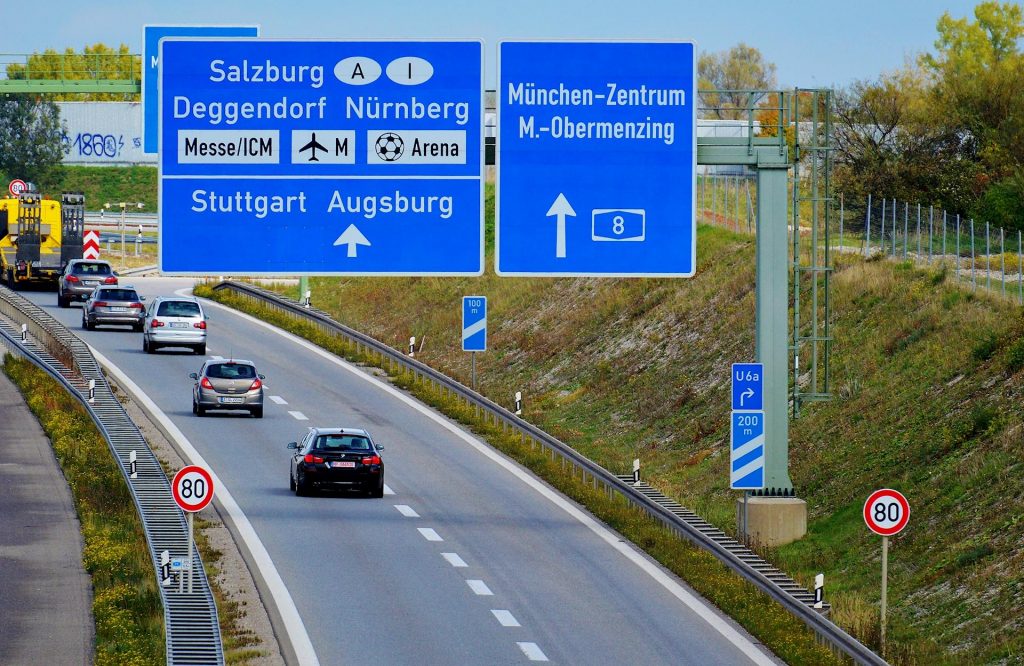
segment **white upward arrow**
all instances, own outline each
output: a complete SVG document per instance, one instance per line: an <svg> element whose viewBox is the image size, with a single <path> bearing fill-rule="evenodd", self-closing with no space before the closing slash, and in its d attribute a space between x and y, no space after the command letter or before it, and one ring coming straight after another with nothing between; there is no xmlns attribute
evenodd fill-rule
<svg viewBox="0 0 1024 666"><path fill-rule="evenodd" d="M360 245L370 246L371 244L354 224L350 224L346 230L341 234L333 244L336 246L341 245L347 245L347 257L352 258L357 257L357 246Z"/></svg>
<svg viewBox="0 0 1024 666"><path fill-rule="evenodd" d="M576 216L575 212L565 197L561 192L547 212L547 216L557 215L556 252L556 258L566 258L565 228L565 215Z"/></svg>

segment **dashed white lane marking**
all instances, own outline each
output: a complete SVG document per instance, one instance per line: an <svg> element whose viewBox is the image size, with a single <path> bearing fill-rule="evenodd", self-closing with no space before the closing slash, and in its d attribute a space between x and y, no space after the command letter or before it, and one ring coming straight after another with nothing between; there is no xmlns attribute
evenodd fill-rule
<svg viewBox="0 0 1024 666"><path fill-rule="evenodd" d="M397 510L405 517L415 518L420 517L418 513L408 505L394 505Z"/></svg>
<svg viewBox="0 0 1024 666"><path fill-rule="evenodd" d="M506 458L429 407L402 393L399 389L368 374L360 368L301 338L256 318L210 301L203 302L270 331L284 338L378 388L449 431L501 467L591 531L655 581L746 655L751 661L760 666L773 666L776 662L744 635L718 615L705 600L696 596L677 582L672 577L620 539L617 535L582 511L569 501ZM177 290L177 295L188 295L190 289Z"/></svg>
<svg viewBox="0 0 1024 666"><path fill-rule="evenodd" d="M492 609L491 612L503 627L520 627L520 624L508 610L504 610Z"/></svg>
<svg viewBox="0 0 1024 666"><path fill-rule="evenodd" d="M268 397L275 403L279 405L288 405L287 401L280 396L272 395Z"/></svg>
<svg viewBox="0 0 1024 666"><path fill-rule="evenodd" d="M384 484L384 494L387 495L396 495L395 491L390 488L387 484Z"/></svg>
<svg viewBox="0 0 1024 666"><path fill-rule="evenodd" d="M429 541L439 542L443 540L434 529L430 528L418 528L418 530L425 539Z"/></svg>
<svg viewBox="0 0 1024 666"><path fill-rule="evenodd" d="M304 421L309 420L303 413L296 411L289 411L288 413L297 420Z"/></svg>
<svg viewBox="0 0 1024 666"><path fill-rule="evenodd" d="M224 360L224 357L217 355L211 355L210 358L211 360L218 361Z"/></svg>
<svg viewBox="0 0 1024 666"><path fill-rule="evenodd" d="M530 661L541 661L545 662L549 661L548 659L541 649L535 643L529 642L517 642L517 644Z"/></svg>
<svg viewBox="0 0 1024 666"><path fill-rule="evenodd" d="M449 562L453 567L460 568L468 567L467 563L456 553L441 553L445 560Z"/></svg>
<svg viewBox="0 0 1024 666"><path fill-rule="evenodd" d="M483 596L493 596L493 592L488 587L482 580L474 579L470 579L465 581L471 589L476 595Z"/></svg>

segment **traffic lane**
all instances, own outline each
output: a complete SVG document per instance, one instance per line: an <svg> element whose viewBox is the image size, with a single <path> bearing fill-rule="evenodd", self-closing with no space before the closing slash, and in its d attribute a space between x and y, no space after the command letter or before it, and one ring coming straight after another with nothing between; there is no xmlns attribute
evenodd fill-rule
<svg viewBox="0 0 1024 666"><path fill-rule="evenodd" d="M298 438L294 419L269 410L262 421L224 411L198 419L191 414L187 369L200 360L188 354L144 354L131 342L141 335L112 331L83 331L90 342L125 369L178 425L228 487L264 541L297 604L323 663L402 663L428 656L429 661L500 663L523 659L521 654L492 618L465 603L468 591L448 580L454 575L446 564L421 549L426 540L412 527L402 530L404 518L388 503L344 495L304 499L293 497L287 488L287 460L291 457L283 443ZM362 654L344 643L349 630L339 632L337 627L394 625L397 619L401 631L375 640L371 652ZM280 372L291 371L294 358L284 353ZM255 357L246 346L237 345L247 357ZM366 554L353 558L353 549Z"/></svg>
<svg viewBox="0 0 1024 666"><path fill-rule="evenodd" d="M468 505L490 506L479 498L467 503L460 497L466 493L465 488L456 494L444 493L444 489L454 487L452 478L467 478L486 479L487 470L480 470L476 464L472 469L463 469L456 475L441 475L424 473L439 463L439 452L452 451L451 433L442 429L436 431L433 423L425 423L414 413L411 418L395 418L394 404L376 404L384 393L345 372L332 371L318 358L304 359L302 348L280 347L280 336L251 326L247 327L244 318L222 311L215 319L224 316L230 324L226 327L234 331L244 330L245 335L236 337L255 344L266 352L263 356L277 362L269 366L286 363L280 378L274 380L282 393L301 396L305 388L316 387L308 397L300 398L310 416L315 419L320 414L337 415L350 400L363 407L352 410L377 422L373 432L378 440L391 444L390 453L386 452L387 470L390 479L401 478L419 498L432 498L438 514L454 526L476 523L481 526L476 534L469 534L461 541L466 549L479 549L479 560L505 561L497 571L497 576L506 570L512 578L519 572L530 570L532 558L539 557L542 562L569 562L565 569L576 570L578 566L571 560L586 561L593 547L602 548L600 543L575 549L581 554L549 553L552 546L547 536L539 538L542 543L532 546L524 552L515 547L523 542L521 529L512 529L512 543L493 552L479 545L501 532L493 524L495 516L500 516L508 510L500 499L479 516L454 511L453 507ZM565 577L543 584L536 593L523 592L524 586L510 584L506 586L526 599L531 597L535 599L554 598L551 603L536 604L543 610L535 611L543 626L560 627L565 625L563 609L576 607L574 601L578 596L576 588L593 588L595 580L606 580L610 574L606 572L592 572L556 595L550 593L558 589L557 582ZM593 632L587 629L592 623L573 620L575 635L582 637L583 650L588 645L601 644L607 633L602 631ZM639 646L647 644L650 651L650 642L647 637L652 623L644 621L642 627L632 628L627 633L638 638L620 638L614 644ZM651 583L622 585L618 588L634 593L632 607L650 606L651 594L641 594L638 600L635 593ZM478 458L468 448L445 458L447 468ZM291 380L290 371L292 367L307 367L307 376L288 389ZM635 566L623 560L613 562L613 575L621 576ZM595 598L590 605L613 610L628 604L619 599L603 604ZM545 523L545 517L530 517L520 523L536 531ZM238 454L232 453L227 460L220 461L213 467L231 469ZM622 623L621 615L600 620L598 625L615 626ZM237 430L232 429L216 438L220 441L241 435ZM488 487L508 485L508 480L486 481ZM664 617L671 614L659 612L646 615L640 612L636 617ZM559 534L561 543L565 542L565 529L551 530ZM680 604L673 599L668 602L674 612ZM311 402L325 399L325 403L314 409ZM662 662L664 655L651 654L651 658ZM530 496L528 502L536 506L537 498ZM215 456L222 446L205 455ZM657 599L665 593L656 591L653 598ZM395 456L396 449L400 449L403 455ZM602 648L614 652L615 648L606 646ZM327 375L318 379L320 373L325 370ZM670 639L665 645L676 645ZM500 540L504 543L510 541L507 537ZM388 418L381 418L380 414L388 414ZM419 446L409 445L419 440ZM535 575L533 579L545 577ZM697 627L702 623L698 618ZM403 471L407 466L409 473ZM421 487L415 488L419 481ZM202 436L201 432L193 436Z"/></svg>
<svg viewBox="0 0 1024 666"><path fill-rule="evenodd" d="M732 644L719 636L720 647L708 638L708 623L695 615L672 594L577 521L566 520L566 514L511 477L451 432L404 405L376 386L345 372L331 372L329 366L312 359L301 363L307 370L304 384L315 388L304 400L308 415L330 414L349 400L360 406L357 412L376 416L375 438L386 445L387 474L395 487L401 489L401 499L415 508L417 500L432 507L439 532L448 525L466 533L454 542L480 549L480 561L499 561L510 588L519 590L524 599L549 599L536 612L537 626L564 627L566 608L578 609L574 616L579 622L570 639L558 637L557 644L569 647L566 656L618 654L624 659L640 655L656 663L676 663L687 654L687 662L742 663L746 659ZM538 561L559 563L522 582L524 575ZM614 641L610 641L606 626L619 627ZM594 608L604 608L606 617L595 616ZM288 356L302 359L298 349ZM652 632L659 635L659 641L651 641ZM580 590L587 590L581 603Z"/></svg>

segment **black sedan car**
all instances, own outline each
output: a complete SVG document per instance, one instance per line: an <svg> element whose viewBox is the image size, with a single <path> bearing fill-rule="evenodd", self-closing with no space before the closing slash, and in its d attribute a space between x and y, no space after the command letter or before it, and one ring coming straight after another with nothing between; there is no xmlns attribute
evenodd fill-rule
<svg viewBox="0 0 1024 666"><path fill-rule="evenodd" d="M384 463L380 455L384 447L376 445L365 430L352 428L311 428L300 442L290 442L286 447L295 451L289 467L289 486L298 496L303 496L315 489L358 489L371 497L384 497Z"/></svg>

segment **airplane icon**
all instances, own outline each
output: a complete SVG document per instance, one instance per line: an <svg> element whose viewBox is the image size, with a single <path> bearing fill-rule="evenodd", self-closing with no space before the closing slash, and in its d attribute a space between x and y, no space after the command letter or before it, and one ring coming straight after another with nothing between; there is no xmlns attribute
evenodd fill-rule
<svg viewBox="0 0 1024 666"><path fill-rule="evenodd" d="M313 132L310 141L298 150L301 152L310 151L311 155L308 161L313 162L320 162L316 155L316 151L319 150L326 153L327 149L317 141L315 132Z"/></svg>

